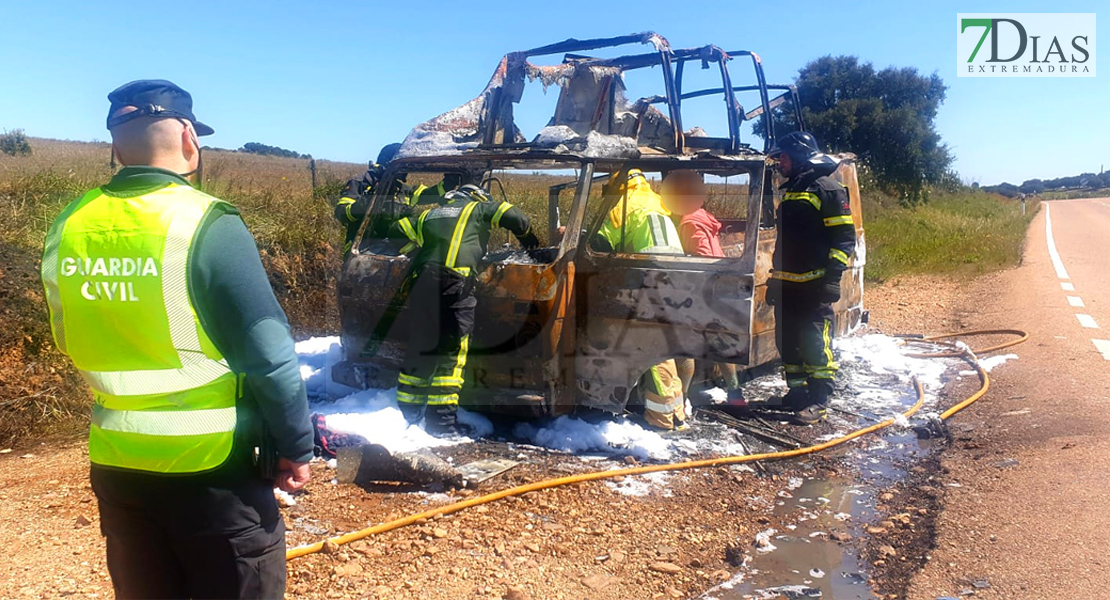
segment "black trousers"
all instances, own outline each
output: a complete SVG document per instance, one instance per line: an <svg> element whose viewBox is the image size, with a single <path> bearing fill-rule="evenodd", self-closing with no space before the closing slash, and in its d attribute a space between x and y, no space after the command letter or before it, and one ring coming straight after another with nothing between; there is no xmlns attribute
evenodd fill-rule
<svg viewBox="0 0 1110 600"><path fill-rule="evenodd" d="M408 297L410 332L406 356L398 380L398 400L402 410L410 420L419 420L418 413L426 406L454 407L458 405L459 393L464 382L464 371L477 301L474 292L474 280L442 266L429 263L419 274Z"/></svg>
<svg viewBox="0 0 1110 600"><path fill-rule="evenodd" d="M283 598L286 578L284 524L273 497L272 482L263 481L243 466L232 465L207 474L192 476L166 476L108 469L93 465L90 477L101 515L101 530L107 541L107 563L117 598Z"/></svg>
<svg viewBox="0 0 1110 600"><path fill-rule="evenodd" d="M785 376L788 387L808 387L810 398L822 402L832 394L834 379L838 366L833 357L831 344L834 314L831 305L819 301L820 281L799 283L783 281L781 297L775 306L776 328L776 343L784 365Z"/></svg>

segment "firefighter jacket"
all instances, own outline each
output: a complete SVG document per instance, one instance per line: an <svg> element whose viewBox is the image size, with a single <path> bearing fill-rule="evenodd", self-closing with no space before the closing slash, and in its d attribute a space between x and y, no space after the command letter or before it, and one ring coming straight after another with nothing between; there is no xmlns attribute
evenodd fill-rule
<svg viewBox="0 0 1110 600"><path fill-rule="evenodd" d="M782 187L784 194L777 211L777 241L773 256L773 278L793 282L805 282L818 280L827 277L839 282L840 275L847 267L855 246L856 237L847 188L827 175L810 170L789 179Z"/></svg>
<svg viewBox="0 0 1110 600"><path fill-rule="evenodd" d="M404 233L419 249L414 259L414 272L420 272L426 264L438 264L467 276L473 272L486 252L491 227L503 227L520 239L531 234L530 219L520 210L507 202L482 202L474 200L458 199L431 208L417 217L409 217L398 220L395 227Z"/></svg>

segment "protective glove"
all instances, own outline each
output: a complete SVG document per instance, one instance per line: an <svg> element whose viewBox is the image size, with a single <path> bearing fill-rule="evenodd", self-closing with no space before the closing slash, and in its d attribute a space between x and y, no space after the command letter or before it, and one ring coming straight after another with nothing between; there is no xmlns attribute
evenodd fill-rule
<svg viewBox="0 0 1110 600"><path fill-rule="evenodd" d="M530 232L523 237L519 237L518 240L525 250L532 250L538 248L540 245L540 241L534 233Z"/></svg>
<svg viewBox="0 0 1110 600"><path fill-rule="evenodd" d="M782 293L782 287L781 280L775 279L768 280L765 296L765 301L768 305L773 306L777 305L781 301Z"/></svg>
<svg viewBox="0 0 1110 600"><path fill-rule="evenodd" d="M819 299L822 304L832 304L839 300L841 295L840 273L836 273L825 277L822 281L819 293Z"/></svg>

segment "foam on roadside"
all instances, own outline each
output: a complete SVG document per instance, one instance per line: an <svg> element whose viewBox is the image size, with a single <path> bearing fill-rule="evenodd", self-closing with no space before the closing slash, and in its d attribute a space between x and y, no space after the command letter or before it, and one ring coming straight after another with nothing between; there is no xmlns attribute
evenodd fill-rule
<svg viewBox="0 0 1110 600"><path fill-rule="evenodd" d="M327 427L338 433L358 435L393 452L402 452L471 442L470 438L439 439L428 434L418 426L408 424L399 410L396 400L396 390L354 390L331 379L331 367L344 359L338 336L309 338L296 344L302 378L305 383L313 412L324 414ZM595 424L567 417L561 417L541 425L522 423L517 425L514 434L538 446L577 454L630 455L640 459L666 459L672 456L671 444L659 435L631 422L604 422ZM475 437L489 436L494 430L492 422L484 415L460 409L459 422L470 427Z"/></svg>
<svg viewBox="0 0 1110 600"><path fill-rule="evenodd" d="M1019 356L1016 354L1003 354L979 359L979 364L985 371L990 372L995 368L1011 360L1016 360Z"/></svg>
<svg viewBox="0 0 1110 600"><path fill-rule="evenodd" d="M834 342L839 355L838 360L845 375L843 379L849 393L834 399L834 405L843 405L846 409L870 411L888 417L905 410L907 401L914 395L909 384L911 376L916 376L924 389L927 404L935 403L938 393L943 386L945 373L957 363L956 359L917 358L909 356L903 340L880 334L840 337ZM892 385L895 380L900 383Z"/></svg>
<svg viewBox="0 0 1110 600"><path fill-rule="evenodd" d="M343 352L338 335L312 338L295 343L295 351L299 360L301 378L304 382L309 399L314 401L338 398L352 394L359 391L334 381L331 377L332 366L343 360Z"/></svg>
<svg viewBox="0 0 1110 600"><path fill-rule="evenodd" d="M409 425L396 404L396 390L364 390L327 403L316 403L311 406L313 412L325 414L326 427L337 433L358 435L373 443L382 445L392 452L409 452L427 448L453 445L460 441L436 438L430 435L417 425Z"/></svg>
<svg viewBox="0 0 1110 600"><path fill-rule="evenodd" d="M332 366L344 359L338 336L307 339L296 344L301 372L314 412L325 413L328 427L337 432L359 435L394 451L406 451L470 442L470 438L438 439L405 422L396 403L395 390L355 390L331 380ZM946 374L962 363L957 359L926 359L909 357L903 340L878 333L837 338L834 343L842 369L838 391L833 400L833 407L868 413L877 418L889 418L903 411L912 399L909 377L916 374L926 392L927 407L934 406ZM731 455L745 453L744 446L722 436L698 437L662 436L628 420L608 420L595 423L567 416L554 419L517 423L512 435L541 447L573 454L605 457L630 456L643 460L673 460L689 455L705 453ZM753 398L784 393L785 387L780 376L765 376L745 384L746 393ZM492 423L483 415L460 410L459 421L471 427L476 437L489 436L494 430ZM983 359L980 363L989 370L1018 357L1012 353Z"/></svg>
<svg viewBox="0 0 1110 600"><path fill-rule="evenodd" d="M641 497L648 495L653 489L660 488L665 488L669 485L670 475L664 472L657 472L640 475L626 477L620 481L607 480L605 483L608 488L626 496ZM669 492L664 492L664 497L670 497Z"/></svg>
<svg viewBox="0 0 1110 600"><path fill-rule="evenodd" d="M604 421L600 423L592 423L576 418L562 416L538 426L527 422L518 423L513 430L514 436L527 439L539 446L575 454L588 454L593 453L630 455L637 458L662 460L670 458L672 454L671 444L657 433L645 429L639 425L628 421Z"/></svg>

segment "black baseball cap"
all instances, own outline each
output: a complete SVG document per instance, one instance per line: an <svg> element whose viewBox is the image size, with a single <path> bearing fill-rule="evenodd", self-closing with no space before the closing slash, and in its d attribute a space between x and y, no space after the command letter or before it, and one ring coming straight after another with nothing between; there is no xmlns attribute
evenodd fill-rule
<svg viewBox="0 0 1110 600"><path fill-rule="evenodd" d="M198 136L213 135L214 129L196 120L192 110L192 97L186 90L167 80L138 80L122 85L107 95L111 104L106 123L109 130L117 126L137 118L145 116L185 119L192 123ZM129 106L138 109L122 114L115 114L121 109Z"/></svg>

